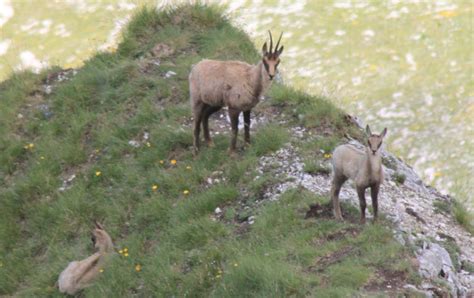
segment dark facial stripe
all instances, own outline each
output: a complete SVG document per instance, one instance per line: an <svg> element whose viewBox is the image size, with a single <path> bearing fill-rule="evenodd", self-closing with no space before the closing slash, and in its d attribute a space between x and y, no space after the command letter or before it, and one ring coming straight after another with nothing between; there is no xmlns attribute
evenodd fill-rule
<svg viewBox="0 0 474 298"><path fill-rule="evenodd" d="M269 66L267 62L263 59L263 61L262 59L265 68L268 74L269 70Z"/></svg>

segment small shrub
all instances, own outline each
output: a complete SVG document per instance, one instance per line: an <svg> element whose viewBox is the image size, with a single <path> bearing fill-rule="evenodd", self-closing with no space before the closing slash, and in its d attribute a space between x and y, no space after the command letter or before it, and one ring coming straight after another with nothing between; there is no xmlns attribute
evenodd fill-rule
<svg viewBox="0 0 474 298"><path fill-rule="evenodd" d="M434 210L436 213L440 213L451 214L452 210L452 206L450 202L449 201L441 200L435 200L433 203Z"/></svg>
<svg viewBox="0 0 474 298"><path fill-rule="evenodd" d="M310 162L305 162L304 169L303 169L306 173L314 175L320 174L325 175L329 175L331 172L331 168L326 165L321 163L317 161L308 161Z"/></svg>
<svg viewBox="0 0 474 298"><path fill-rule="evenodd" d="M467 260L463 260L465 261L462 261L461 269L462 269L472 274L474 274L474 263Z"/></svg>
<svg viewBox="0 0 474 298"><path fill-rule="evenodd" d="M402 173L398 172L395 172L393 175L393 180L397 183L402 185L402 183L403 185L406 179L406 175Z"/></svg>
<svg viewBox="0 0 474 298"><path fill-rule="evenodd" d="M388 168L395 170L397 170L397 163L395 159L391 157L383 157L382 160L382 164Z"/></svg>
<svg viewBox="0 0 474 298"><path fill-rule="evenodd" d="M454 201L453 208L453 213L455 218L457 222L461 225L469 232L474 235L474 215L467 210L465 206L461 203L457 201Z"/></svg>
<svg viewBox="0 0 474 298"><path fill-rule="evenodd" d="M282 128L268 125L268 126L261 128L257 133L254 138L254 143L251 147L257 156L260 156L276 151L282 147L285 142L287 142L289 137L287 131Z"/></svg>

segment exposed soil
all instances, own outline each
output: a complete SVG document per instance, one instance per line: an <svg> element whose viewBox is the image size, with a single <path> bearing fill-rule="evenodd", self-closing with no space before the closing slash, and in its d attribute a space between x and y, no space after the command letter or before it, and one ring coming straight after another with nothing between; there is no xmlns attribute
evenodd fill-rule
<svg viewBox="0 0 474 298"><path fill-rule="evenodd" d="M346 258L351 255L355 255L359 254L359 250L356 248L352 246L346 246L341 249L331 253L325 256L323 256L317 259L314 265L311 265L307 270L310 272L321 272L323 271L329 266L340 262Z"/></svg>
<svg viewBox="0 0 474 298"><path fill-rule="evenodd" d="M407 280L407 273L403 271L396 271L385 269L379 269L369 283L364 287L364 291L380 293L382 292L386 294L390 297L399 297L395 294L400 293L399 290L406 284Z"/></svg>

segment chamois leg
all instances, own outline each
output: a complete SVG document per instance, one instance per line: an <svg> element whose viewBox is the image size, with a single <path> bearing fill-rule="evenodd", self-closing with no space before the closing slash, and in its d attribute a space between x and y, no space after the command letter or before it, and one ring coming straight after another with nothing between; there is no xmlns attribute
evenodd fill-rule
<svg viewBox="0 0 474 298"><path fill-rule="evenodd" d="M378 184L376 184L371 187L371 194L372 202L374 217L374 222L376 222L378 217L378 196L380 185Z"/></svg>
<svg viewBox="0 0 474 298"><path fill-rule="evenodd" d="M361 215L360 220L361 224L365 224L366 220L365 214L366 208L365 189L364 187L357 187L357 191L359 199Z"/></svg>
<svg viewBox="0 0 474 298"><path fill-rule="evenodd" d="M200 103L195 104L193 107L193 114L194 118L193 127L193 146L194 152L196 155L199 150L200 144L199 135L200 137L200 125L202 120L204 105L201 101Z"/></svg>
<svg viewBox="0 0 474 298"><path fill-rule="evenodd" d="M213 145L212 139L211 139L209 130L208 121L210 116L214 113L220 110L222 108L219 106L209 106L207 104L203 112L202 127L203 125L204 138L207 144L212 147Z"/></svg>
<svg viewBox="0 0 474 298"><path fill-rule="evenodd" d="M248 144L250 144L250 121L251 123L250 116L250 109L249 111L245 111L243 112L244 120L244 124L245 138L245 142Z"/></svg>
<svg viewBox="0 0 474 298"><path fill-rule="evenodd" d="M340 190L342 186L347 179L348 178L342 177L337 177L335 176L332 182L331 193L331 197L333 204L333 212L336 219L342 221L343 219L339 201L339 196Z"/></svg>
<svg viewBox="0 0 474 298"><path fill-rule="evenodd" d="M230 153L234 153L236 149L237 137L238 133L238 129L239 117L240 111L235 109L229 108L229 116L231 121L232 135L230 147L229 149Z"/></svg>

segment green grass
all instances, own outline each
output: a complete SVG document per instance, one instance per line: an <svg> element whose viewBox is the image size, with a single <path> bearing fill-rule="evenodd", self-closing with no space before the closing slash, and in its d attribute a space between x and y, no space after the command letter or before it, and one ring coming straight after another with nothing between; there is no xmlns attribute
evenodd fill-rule
<svg viewBox="0 0 474 298"><path fill-rule="evenodd" d="M474 215L467 210L463 203L456 201L454 201L453 208L453 213L455 218L457 222L461 225L469 232L473 235L474 235Z"/></svg>
<svg viewBox="0 0 474 298"><path fill-rule="evenodd" d="M274 85L270 105L289 114L288 124L260 126L253 134L253 144L235 158L226 154L230 135L215 136L215 148L204 148L197 157L193 157L187 82L187 75L192 64L205 57L257 62L258 52L245 34L230 24L218 8L199 5L186 5L163 13L145 7L137 13L125 31L123 40L115 53L98 53L85 63L74 78L57 84L50 95L41 92L44 78L58 68L36 75L27 72L16 74L0 85L0 199L0 296L61 296L54 286L59 274L70 261L84 258L92 252L89 234L94 220L101 221L113 239L117 249L128 247L129 257L114 255L95 284L83 292L86 297L185 296L301 297L319 293L323 296L352 295L363 290L375 271L381 269L411 271L405 264L409 253L394 240L386 222L380 225L361 227L348 221L339 224L330 217L304 220L305 212L312 203L328 204L328 199L300 189L287 191L277 202L251 203L260 198L266 186L280 182L276 178L266 176L256 179L255 166L260 156L272 153L291 141L288 126L298 124L315 130L318 142L301 150L331 150L345 133L359 133L344 122L344 114L324 99L315 98L282 85ZM149 50L157 43L165 43L174 49L171 55L160 59L160 66L154 65ZM354 253L322 267L324 257L336 254L348 247L354 247ZM54 115L50 119L37 113L39 104L47 104ZM73 173L76 177L64 191L58 190ZM250 215L257 217L253 225L240 222ZM223 219L213 215L216 206L224 210ZM350 229L356 229L356 236L338 237ZM219 178L220 182L212 185L207 184L208 177ZM170 69L178 74L170 78L163 77ZM243 202L252 205L251 211L242 210ZM318 132L323 128L334 132L329 136ZM129 140L140 142L138 149L129 145ZM136 264L143 266L139 273L134 270ZM145 132L149 134L149 140L142 140ZM358 210L345 205L355 215Z"/></svg>

